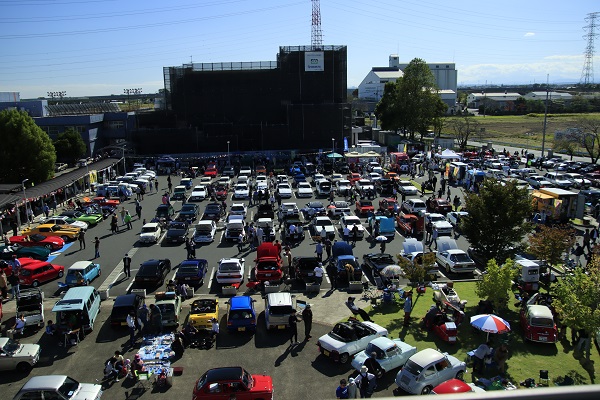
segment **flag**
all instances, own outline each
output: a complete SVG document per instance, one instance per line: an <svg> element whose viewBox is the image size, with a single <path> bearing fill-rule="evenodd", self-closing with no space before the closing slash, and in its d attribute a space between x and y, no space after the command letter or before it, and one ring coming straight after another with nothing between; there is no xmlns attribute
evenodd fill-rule
<svg viewBox="0 0 600 400"><path fill-rule="evenodd" d="M403 152L404 150L404 153L407 153L407 143L405 143L404 148Z"/></svg>

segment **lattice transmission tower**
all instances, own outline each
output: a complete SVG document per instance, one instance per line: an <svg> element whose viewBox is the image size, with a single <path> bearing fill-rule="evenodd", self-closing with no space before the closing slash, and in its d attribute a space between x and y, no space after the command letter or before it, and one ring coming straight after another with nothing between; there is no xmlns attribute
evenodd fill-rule
<svg viewBox="0 0 600 400"><path fill-rule="evenodd" d="M584 64L580 81L580 84L585 85L593 84L594 82L593 60L594 54L594 38L599 34L595 32L599 23L595 20L600 17L600 12L595 12L593 13L589 13L585 19L587 25L582 29L586 30L586 34L582 36L587 42L584 54Z"/></svg>
<svg viewBox="0 0 600 400"><path fill-rule="evenodd" d="M312 0L312 14L311 37L311 45L312 49L321 49L323 44L322 39L321 21L320 4L320 0Z"/></svg>

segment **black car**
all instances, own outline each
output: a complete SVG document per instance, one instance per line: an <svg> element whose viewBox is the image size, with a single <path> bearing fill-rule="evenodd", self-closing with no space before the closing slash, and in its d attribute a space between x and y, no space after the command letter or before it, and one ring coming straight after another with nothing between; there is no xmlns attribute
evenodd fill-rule
<svg viewBox="0 0 600 400"><path fill-rule="evenodd" d="M184 243L189 235L188 230L188 226L187 222L182 222L174 221L169 223L168 228L165 239L166 243Z"/></svg>
<svg viewBox="0 0 600 400"><path fill-rule="evenodd" d="M224 168L224 169L221 173L222 176L225 176L234 177L236 174L235 170L233 166L228 166Z"/></svg>
<svg viewBox="0 0 600 400"><path fill-rule="evenodd" d="M191 223L197 219L199 211L198 205L193 203L187 203L182 205L181 209L178 216L175 220L184 222Z"/></svg>
<svg viewBox="0 0 600 400"><path fill-rule="evenodd" d="M197 287L203 284L206 273L208 266L208 261L204 259L191 259L189 260L185 260L178 266L177 271L175 277L175 283L180 284L185 283L191 286Z"/></svg>
<svg viewBox="0 0 600 400"><path fill-rule="evenodd" d="M159 219L170 219L175 213L173 206L169 204L161 204L156 210L155 218Z"/></svg>
<svg viewBox="0 0 600 400"><path fill-rule="evenodd" d="M171 263L169 259L165 259L159 260L153 259L145 262L141 265L135 277L135 283L141 285L148 285L161 286L163 285L167 275L171 269Z"/></svg>
<svg viewBox="0 0 600 400"><path fill-rule="evenodd" d="M397 260L391 254L383 253L372 253L363 255L363 265L370 269L372 271L380 271L387 266L397 264Z"/></svg>
<svg viewBox="0 0 600 400"><path fill-rule="evenodd" d="M325 207L321 201L312 201L307 203L306 207L301 210L305 218L309 218L311 215L316 216L324 216L328 213ZM313 209L314 213L310 213L308 209Z"/></svg>
<svg viewBox="0 0 600 400"><path fill-rule="evenodd" d="M268 204L260 204L254 216L254 221L256 221L260 218L269 218L273 220L275 218L275 214L273 208Z"/></svg>
<svg viewBox="0 0 600 400"><path fill-rule="evenodd" d="M110 317L110 322L111 326L115 327L122 326L127 326L126 318L128 314L132 311L137 312L138 308L144 303L144 297L143 297L135 293L117 296L114 302Z"/></svg>
<svg viewBox="0 0 600 400"><path fill-rule="evenodd" d="M290 273L292 274L295 279L303 281L307 283L314 282L314 269L319 265L319 261L317 257L294 257L292 260L292 264L290 269Z"/></svg>
<svg viewBox="0 0 600 400"><path fill-rule="evenodd" d="M221 205L222 204L216 203L210 203L206 205L206 207L204 213L202 217L202 220L213 220L217 222L218 221L224 216L226 212Z"/></svg>

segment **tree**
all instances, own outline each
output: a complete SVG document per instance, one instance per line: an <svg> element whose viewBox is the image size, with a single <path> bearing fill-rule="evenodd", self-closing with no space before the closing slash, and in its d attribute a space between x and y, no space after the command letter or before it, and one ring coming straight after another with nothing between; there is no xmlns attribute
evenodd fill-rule
<svg viewBox="0 0 600 400"><path fill-rule="evenodd" d="M512 286L512 281L514 278L516 269L512 260L508 259L503 265L499 266L495 259L490 259L487 264L486 273L481 276L481 279L476 282L476 296L487 299L493 302L495 306L501 309L506 308L510 298L509 294Z"/></svg>
<svg viewBox="0 0 600 400"><path fill-rule="evenodd" d="M507 182L505 186L495 179L485 179L480 187L479 194L471 193L466 195L466 205L469 215L462 218L460 227L465 236L477 252L485 255L488 260L492 259L501 262L511 254L522 241L527 233L531 231L531 225L527 221L531 214L532 208L531 198L526 188L519 189L514 181Z"/></svg>
<svg viewBox="0 0 600 400"><path fill-rule="evenodd" d="M422 257L416 257L414 262L409 260L401 255L397 255L398 265L403 269L403 276L410 281L408 282L415 283L424 282L427 276L429 271L433 269L435 265L435 253L430 252L422 254Z"/></svg>
<svg viewBox="0 0 600 400"><path fill-rule="evenodd" d="M574 156L577 152L578 146L578 142L564 138L560 139L554 141L553 147L554 151L559 152L563 152L570 156L570 160L572 161Z"/></svg>
<svg viewBox="0 0 600 400"><path fill-rule="evenodd" d="M43 182L53 177L56 158L55 150L50 138L34 121L25 111L9 110L0 111L0 183L19 183L26 178L32 182L37 183Z"/></svg>
<svg viewBox="0 0 600 400"><path fill-rule="evenodd" d="M577 122L577 126L582 133L583 131L582 145L585 150L591 159L591 163L595 164L600 157L600 119L596 119L589 117L582 117Z"/></svg>
<svg viewBox="0 0 600 400"><path fill-rule="evenodd" d="M560 318L563 323L572 329L584 329L592 337L600 328L600 260L596 255L587 266L586 271L581 268L576 268L573 274L570 274L559 280L554 289L555 297L553 304L557 311Z"/></svg>
<svg viewBox="0 0 600 400"><path fill-rule="evenodd" d="M565 226L549 227L541 224L540 231L530 235L528 240L529 244L529 252L536 256L538 259L543 260L552 265L558 265L562 260L562 254L570 249L573 245L575 241L575 231Z"/></svg>
<svg viewBox="0 0 600 400"><path fill-rule="evenodd" d="M387 130L392 130L396 132L400 129L404 127L402 120L400 119L401 113L400 111L401 107L398 89L398 82L387 82L384 87L384 92L382 98L375 107L375 113L381 124L382 129Z"/></svg>
<svg viewBox="0 0 600 400"><path fill-rule="evenodd" d="M72 128L68 128L66 131L59 134L54 142L54 147L55 147L58 159L67 163L74 163L86 153L86 146L80 134Z"/></svg>
<svg viewBox="0 0 600 400"><path fill-rule="evenodd" d="M470 137L478 131L480 123L472 116L465 115L467 116L454 117L448 119L448 125L453 131L455 137L458 142L459 148L464 150Z"/></svg>

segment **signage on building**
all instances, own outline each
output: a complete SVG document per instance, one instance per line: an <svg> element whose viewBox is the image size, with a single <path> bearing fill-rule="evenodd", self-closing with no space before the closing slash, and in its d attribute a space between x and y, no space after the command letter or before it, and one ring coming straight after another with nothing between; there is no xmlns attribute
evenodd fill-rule
<svg viewBox="0 0 600 400"><path fill-rule="evenodd" d="M324 71L324 52L305 52L305 72L312 71Z"/></svg>

